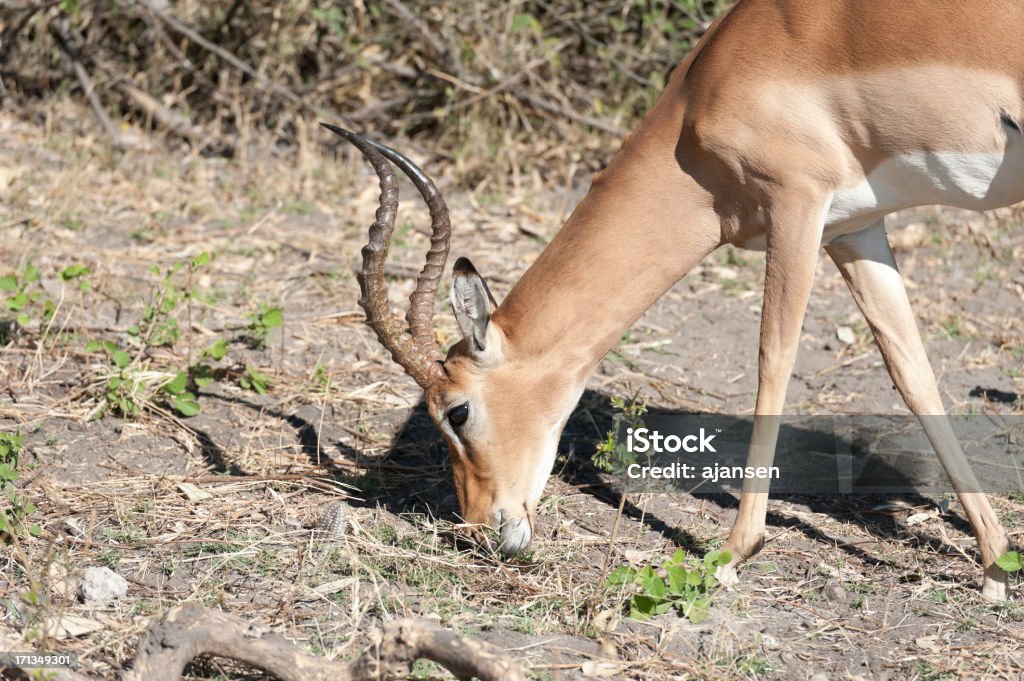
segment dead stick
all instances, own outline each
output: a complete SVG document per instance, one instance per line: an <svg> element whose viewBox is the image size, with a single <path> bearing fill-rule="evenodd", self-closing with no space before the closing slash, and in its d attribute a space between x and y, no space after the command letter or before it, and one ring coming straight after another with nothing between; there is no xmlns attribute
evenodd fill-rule
<svg viewBox="0 0 1024 681"><path fill-rule="evenodd" d="M88 73L83 63L79 52L71 37L66 18L62 15L49 23L50 32L69 59L86 97L111 140L113 147L119 150L124 150L124 143L117 129L105 111L95 91Z"/></svg>
<svg viewBox="0 0 1024 681"><path fill-rule="evenodd" d="M623 136L628 132L621 127L590 117L560 106L533 94L526 93L517 95L517 97L535 109L562 116L572 121L618 136Z"/></svg>

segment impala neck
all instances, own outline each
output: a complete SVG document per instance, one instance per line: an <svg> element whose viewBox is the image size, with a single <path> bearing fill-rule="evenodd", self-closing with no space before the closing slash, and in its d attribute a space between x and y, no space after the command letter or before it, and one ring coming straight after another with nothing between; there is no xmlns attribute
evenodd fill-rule
<svg viewBox="0 0 1024 681"><path fill-rule="evenodd" d="M713 209L710 195L684 168L697 167L696 160L677 160L675 155L682 118L681 106L674 106L663 97L634 135L627 140L608 168L596 177L590 190L570 218L505 299L492 318L504 332L514 358L537 361L566 370L576 369L584 377L649 307L721 242L721 225Z"/></svg>

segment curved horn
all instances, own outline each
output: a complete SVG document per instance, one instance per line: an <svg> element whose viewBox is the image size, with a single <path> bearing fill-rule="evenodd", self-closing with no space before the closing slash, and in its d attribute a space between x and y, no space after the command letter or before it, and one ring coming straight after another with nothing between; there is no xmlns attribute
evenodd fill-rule
<svg viewBox="0 0 1024 681"><path fill-rule="evenodd" d="M330 124L320 124L352 144L370 161L380 180L380 205L369 231L369 243L362 249L363 265L357 276L362 294L359 302L366 313L367 321L391 356L424 389L444 378L444 371L436 361L441 358L432 330L433 302L447 256L451 231L448 209L437 187L416 165L395 150ZM384 270L390 239L394 229L398 203L398 187L394 172L388 160L392 161L408 175L428 204L432 221L431 247L410 299L410 307L407 315L408 329L390 312Z"/></svg>
<svg viewBox="0 0 1024 681"><path fill-rule="evenodd" d="M365 140L396 165L407 175L426 202L431 219L431 246L426 256L424 266L418 277L415 289L410 296L410 306L406 316L414 342L423 354L431 354L440 357L434 336L432 321L435 297L449 251L451 232L450 214L443 197L431 179L409 159L396 150L372 140Z"/></svg>

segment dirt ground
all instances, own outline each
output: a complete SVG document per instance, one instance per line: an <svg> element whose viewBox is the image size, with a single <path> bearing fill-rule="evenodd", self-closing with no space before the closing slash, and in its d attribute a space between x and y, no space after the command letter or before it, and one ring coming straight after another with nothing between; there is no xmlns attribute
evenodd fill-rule
<svg viewBox="0 0 1024 681"><path fill-rule="evenodd" d="M740 415L753 412L763 255L729 250L716 253L657 303L599 366L569 426L541 508L536 540L528 554L504 561L460 540L445 446L426 415L417 386L390 362L362 321L353 271L376 201L376 180L358 160L331 156L326 135L315 134L297 160L276 159L272 148L256 149L236 163L141 147L116 158L77 121L88 114L59 104L37 118L0 114L0 275L22 275L29 263L41 273L24 329L7 324L0 354L0 430L25 434L18 490L38 507L30 516L43 533L0 548L3 627L23 633L75 615L83 633L49 645L79 653L84 671L112 679L129 664L146 623L178 602L197 601L259 622L321 655L342 659L359 655L375 625L402 616L428 617L508 649L536 679L1024 679L1024 608L1016 575L1007 605L991 605L979 597L977 554L959 504L950 495L889 498L789 496L770 501L768 539L735 590L717 593L706 621L694 625L670 612L643 623L628 619L623 594L603 581L609 567L658 562L680 546L699 556L723 542L737 504L734 496L630 494L620 515L617 495L588 460L611 420L610 398L638 394L657 410ZM1024 209L985 215L927 208L891 217L893 238L948 409L957 414L1024 415ZM808 313L787 409L793 414L906 413L838 272L823 258ZM585 190L575 185L448 191L454 226L452 254L470 256L500 299L537 255ZM426 213L405 184L393 255L393 299L403 301L426 246ZM77 601L68 585L90 566L108 566L129 582L127 597L98 607ZM198 392L199 415L185 417L160 385L197 361L209 361L216 379ZM121 370L108 350L86 348L91 341L111 341L127 351L141 414L123 419L110 404L110 378ZM155 320L175 319L181 337L171 345L130 345L131 327L145 324L146 308L183 291L192 293ZM350 531L333 545L313 542L309 529L328 502L345 502ZM1015 545L1024 533L1024 492L992 499ZM218 659L194 663L190 678L233 678L243 673ZM283 326L259 329L260 305L283 309ZM445 342L458 338L454 319L442 304L436 321ZM911 526L906 519L949 498L948 513ZM89 267L87 292L65 270L76 263ZM225 340L226 357L201 360L200 352ZM273 382L264 395L255 389L250 367ZM190 276L187 264L204 251L214 256ZM447 678L425 663L416 678ZM47 322L45 300L57 308Z"/></svg>

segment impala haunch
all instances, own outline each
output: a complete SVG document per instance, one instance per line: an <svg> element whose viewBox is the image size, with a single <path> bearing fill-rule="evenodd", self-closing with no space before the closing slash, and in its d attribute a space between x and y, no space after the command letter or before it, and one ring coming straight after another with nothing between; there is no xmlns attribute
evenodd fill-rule
<svg viewBox="0 0 1024 681"><path fill-rule="evenodd" d="M872 330L895 386L912 412L921 417L946 415L885 230L884 215L914 205L941 204L983 211L1024 200L1024 4L1014 0L964 2L832 0L742 0L716 22L673 74L656 104L594 183L571 217L499 306L469 261L456 261L450 300L463 337L442 362L431 332L431 305L447 254L450 226L443 200L425 175L398 152L328 125L362 151L379 174L382 192L360 279L368 321L391 354L424 389L429 412L449 442L457 494L465 521L500 528L501 549L514 553L529 544L537 506L553 463L560 434L594 366L643 312L708 254L723 244L767 250L754 428L748 466L771 467L779 425L819 251L823 247L837 265ZM392 162L410 176L429 204L433 225L432 246L411 303L406 330L387 305L383 266L398 200ZM947 418L924 418L920 422L952 481L977 540L983 569L982 593L993 600L1005 598L1006 576L994 561L1008 548L1007 537L986 496L980 492ZM736 582L736 566L759 550L764 539L767 492L756 482L745 481L736 520L725 545L734 559L718 573L724 583Z"/></svg>

